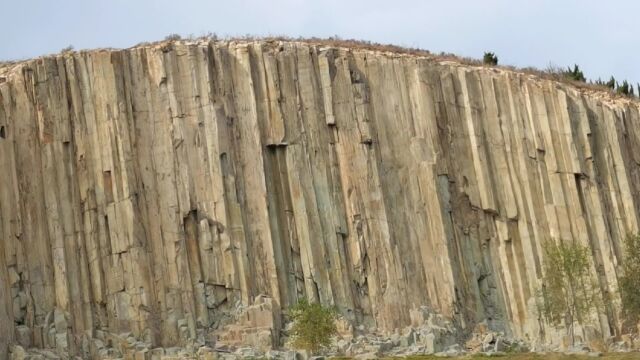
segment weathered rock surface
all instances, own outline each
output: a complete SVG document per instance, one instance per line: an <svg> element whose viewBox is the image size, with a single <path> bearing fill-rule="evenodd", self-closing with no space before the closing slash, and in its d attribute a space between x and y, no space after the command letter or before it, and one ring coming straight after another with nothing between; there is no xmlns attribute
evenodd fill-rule
<svg viewBox="0 0 640 360"><path fill-rule="evenodd" d="M126 334L153 347L181 346L220 327L237 303L254 306L254 299L264 293L275 308L283 310L302 296L336 306L352 324L390 332L411 325L420 306L428 306L452 321L464 333L482 322L513 337L544 341L556 333L538 317L534 296L540 284L543 241L565 239L590 246L592 273L603 291L615 294L617 265L622 261L621 242L626 233L638 231L640 204L640 110L637 102L584 93L569 86L510 71L469 66L418 56L326 47L300 42L207 42L201 41L143 46L125 50L100 50L47 57L0 69L0 358L7 355L9 345L57 349L74 354L94 354L103 339L118 343L110 334ZM609 338L619 326L619 302L615 295L597 321L596 333Z"/></svg>

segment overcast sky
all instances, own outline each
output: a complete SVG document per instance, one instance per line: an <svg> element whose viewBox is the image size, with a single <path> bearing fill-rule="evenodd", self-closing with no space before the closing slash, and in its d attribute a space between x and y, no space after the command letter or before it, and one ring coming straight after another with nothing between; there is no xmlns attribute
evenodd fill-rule
<svg viewBox="0 0 640 360"><path fill-rule="evenodd" d="M422 48L435 52L443 51L479 58L486 51L495 51L502 64L544 68L551 63L562 66L578 63L588 78L607 78L612 74L618 79L626 78L635 83L640 81L640 1L633 0L391 0L168 0L0 0L0 60L27 58L58 51L71 44L78 49L102 47L128 47L140 42L159 40L172 32L184 35L214 32L220 35L279 35L353 38Z"/></svg>

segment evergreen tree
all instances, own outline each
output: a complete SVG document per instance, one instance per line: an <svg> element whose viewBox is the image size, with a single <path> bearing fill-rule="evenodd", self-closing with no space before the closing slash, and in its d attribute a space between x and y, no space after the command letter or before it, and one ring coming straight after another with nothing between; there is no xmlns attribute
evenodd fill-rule
<svg viewBox="0 0 640 360"><path fill-rule="evenodd" d="M494 66L498 64L498 57L492 52L485 52L483 58L483 63L489 65L494 65Z"/></svg>
<svg viewBox="0 0 640 360"><path fill-rule="evenodd" d="M633 94L633 90L627 80L624 80L622 84L619 84L616 90L618 94L624 95L626 96L631 95Z"/></svg>
<svg viewBox="0 0 640 360"><path fill-rule="evenodd" d="M605 85L608 87L613 90L616 86L616 81L614 77L612 75L610 79Z"/></svg>

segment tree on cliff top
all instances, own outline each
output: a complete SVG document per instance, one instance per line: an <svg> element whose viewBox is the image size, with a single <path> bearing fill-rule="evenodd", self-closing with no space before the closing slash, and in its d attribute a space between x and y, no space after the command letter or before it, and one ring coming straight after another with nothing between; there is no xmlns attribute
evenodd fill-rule
<svg viewBox="0 0 640 360"><path fill-rule="evenodd" d="M543 244L544 256L543 266L544 274L542 283L541 296L543 301L542 308L542 313L548 322L555 325L564 324L568 333L574 341L573 326L575 322L583 325L588 322L589 315L592 311L597 310L600 302L598 287L592 283L589 271L589 248L574 242L561 241L556 243L555 241L548 241Z"/></svg>
<svg viewBox="0 0 640 360"><path fill-rule="evenodd" d="M337 332L335 321L338 313L332 308L326 307L318 303L310 303L306 300L302 299L289 310L289 315L293 322L293 326L291 330L291 335L293 339L292 345L297 348L307 350L314 354L318 353L321 349L331 345L331 339Z"/></svg>
<svg viewBox="0 0 640 360"><path fill-rule="evenodd" d="M573 70L570 66L567 69L564 73L566 77L572 80L582 82L586 82L586 78L584 74L577 64L574 64Z"/></svg>
<svg viewBox="0 0 640 360"><path fill-rule="evenodd" d="M496 53L490 52L485 52L483 58L483 63L489 65L498 65L498 59L497 55L494 54Z"/></svg>
<svg viewBox="0 0 640 360"><path fill-rule="evenodd" d="M623 80L622 84L618 84L616 91L619 94L627 96L632 95L633 95L634 91L633 90L633 86L629 84L627 80Z"/></svg>

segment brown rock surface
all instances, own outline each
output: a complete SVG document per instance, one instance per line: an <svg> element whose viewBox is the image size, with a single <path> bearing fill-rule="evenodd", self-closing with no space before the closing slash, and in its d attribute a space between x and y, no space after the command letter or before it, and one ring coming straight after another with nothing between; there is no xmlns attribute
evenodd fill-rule
<svg viewBox="0 0 640 360"><path fill-rule="evenodd" d="M215 42L199 41L143 46L125 50L100 50L45 57L0 69L0 358L14 342L80 353L97 331L128 334L157 346L179 346L202 331L216 327L219 316L239 303L250 305L259 294L268 294L274 307L286 308L302 296L337 306L349 321L387 331L411 325L413 311L425 305L452 319L466 332L482 320L515 336L537 339L552 331L538 320L534 296L541 279L542 241L566 238L591 246L592 272L603 290L613 292L624 234L638 230L640 203L640 109L637 102L584 93L569 86L510 71L470 66L412 55L329 47L300 42ZM599 318L602 337L618 326L618 298Z"/></svg>

